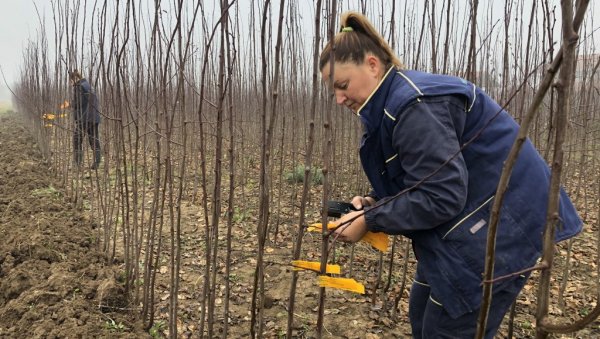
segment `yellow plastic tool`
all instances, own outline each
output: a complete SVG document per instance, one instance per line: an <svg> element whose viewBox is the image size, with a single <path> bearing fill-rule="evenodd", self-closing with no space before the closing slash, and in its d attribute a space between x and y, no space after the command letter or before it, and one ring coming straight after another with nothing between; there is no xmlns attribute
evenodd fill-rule
<svg viewBox="0 0 600 339"><path fill-rule="evenodd" d="M323 287L327 287L345 290L357 293L364 294L365 292L365 288L363 284L359 283L355 280L350 278L338 278L321 275L319 278L319 286Z"/></svg>
<svg viewBox="0 0 600 339"><path fill-rule="evenodd" d="M307 231L312 232L317 231L321 231L322 229L322 223L314 223L307 228ZM330 230L337 228L337 223L331 222L327 224L327 229Z"/></svg>
<svg viewBox="0 0 600 339"><path fill-rule="evenodd" d="M379 233L371 232L367 232L360 241L364 241L372 246L378 250L382 252L387 252L389 244L388 236L384 233L378 232ZM312 232L317 231L321 231L322 227L322 223L317 223L310 225L307 229L307 231ZM333 222L329 222L327 227L329 231L330 230L337 228L337 223Z"/></svg>
<svg viewBox="0 0 600 339"><path fill-rule="evenodd" d="M361 241L365 241L378 250L385 253L388 249L389 239L387 234L380 232L377 233L373 232L367 232L361 239Z"/></svg>
<svg viewBox="0 0 600 339"><path fill-rule="evenodd" d="M321 262L314 262L299 260L295 260L291 262L295 270L300 270L305 269L317 272L319 272L321 267ZM338 265L330 264L326 264L326 273L333 274L340 274L342 268Z"/></svg>

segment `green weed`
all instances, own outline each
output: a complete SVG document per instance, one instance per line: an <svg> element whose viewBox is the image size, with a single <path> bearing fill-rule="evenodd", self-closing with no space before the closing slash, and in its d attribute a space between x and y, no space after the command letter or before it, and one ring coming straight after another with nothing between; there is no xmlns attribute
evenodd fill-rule
<svg viewBox="0 0 600 339"><path fill-rule="evenodd" d="M232 273L231 272L229 276L229 280L231 283L235 283L240 281L242 279L236 274Z"/></svg>
<svg viewBox="0 0 600 339"><path fill-rule="evenodd" d="M149 334L154 338L162 338L162 331L164 330L165 326L165 322L163 321L156 321L151 328L150 327Z"/></svg>
<svg viewBox="0 0 600 339"><path fill-rule="evenodd" d="M110 319L106 321L105 325L107 329L111 331L122 332L126 330L127 329L125 325L122 323L121 322L117 323L112 319L108 318Z"/></svg>
<svg viewBox="0 0 600 339"><path fill-rule="evenodd" d="M525 321L521 322L521 328L526 329L532 329L533 327L533 325L528 321Z"/></svg>
<svg viewBox="0 0 600 339"><path fill-rule="evenodd" d="M285 174L285 178L288 183L303 183L305 175L305 165L298 165L293 171ZM323 183L323 174L321 169L318 168L311 170L311 182L315 185L319 185Z"/></svg>
<svg viewBox="0 0 600 339"><path fill-rule="evenodd" d="M36 189L31 192L32 195L37 197L41 196L52 197L57 197L57 198L61 196L61 192L56 189L51 185L45 188Z"/></svg>
<svg viewBox="0 0 600 339"><path fill-rule="evenodd" d="M237 207L235 207L234 210L233 218L232 218L234 223L239 223L244 221L247 217L247 211L242 211Z"/></svg>

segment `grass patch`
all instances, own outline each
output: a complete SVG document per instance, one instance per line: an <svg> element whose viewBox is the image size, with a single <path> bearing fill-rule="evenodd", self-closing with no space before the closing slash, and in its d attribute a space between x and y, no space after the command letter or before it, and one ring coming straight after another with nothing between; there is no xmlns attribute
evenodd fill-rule
<svg viewBox="0 0 600 339"><path fill-rule="evenodd" d="M110 319L105 322L105 326L109 331L114 332L122 332L128 329L122 322L117 323L112 319L108 318Z"/></svg>
<svg viewBox="0 0 600 339"><path fill-rule="evenodd" d="M43 188L33 190L31 194L34 196L38 197L42 196L47 197L55 197L57 198L61 196L61 192L56 189L51 185L49 187Z"/></svg>
<svg viewBox="0 0 600 339"><path fill-rule="evenodd" d="M291 172L285 174L285 178L288 183L303 183L305 175L305 165L299 165ZM320 168L315 169L311 170L311 182L315 185L319 185L323 183L323 174Z"/></svg>
<svg viewBox="0 0 600 339"><path fill-rule="evenodd" d="M166 325L164 321L156 321L150 329L149 332L152 338L162 338L162 333L163 331L166 327Z"/></svg>
<svg viewBox="0 0 600 339"><path fill-rule="evenodd" d="M247 211L241 209L237 207L234 207L234 213L232 218L234 223L240 223L247 219Z"/></svg>

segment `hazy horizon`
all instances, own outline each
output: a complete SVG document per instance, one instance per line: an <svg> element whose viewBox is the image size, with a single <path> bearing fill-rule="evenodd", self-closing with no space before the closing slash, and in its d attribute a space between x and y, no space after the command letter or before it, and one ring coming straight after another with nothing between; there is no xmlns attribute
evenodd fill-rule
<svg viewBox="0 0 600 339"><path fill-rule="evenodd" d="M36 38L39 24L35 9L36 5L41 13L45 7L49 6L50 2L42 2L30 0L21 0L17 1L11 0L0 0L0 41L2 45L2 53L0 53L0 103L12 105L12 95L7 85L12 87L18 76L24 48L31 37Z"/></svg>
<svg viewBox="0 0 600 339"><path fill-rule="evenodd" d="M0 89L0 107L5 107L3 106L8 105L12 106L11 99L11 94L9 90L6 86L1 86Z"/></svg>

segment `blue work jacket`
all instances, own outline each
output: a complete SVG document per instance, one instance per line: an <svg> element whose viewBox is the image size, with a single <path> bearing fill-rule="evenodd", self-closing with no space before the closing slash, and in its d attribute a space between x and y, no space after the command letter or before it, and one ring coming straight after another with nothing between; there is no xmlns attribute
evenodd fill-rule
<svg viewBox="0 0 600 339"><path fill-rule="evenodd" d="M520 128L513 118L484 92L473 84L460 78L392 68L388 71L379 85L358 111L365 130L361 143L360 154L362 165L380 205L399 192L414 185L427 176L425 181L412 190L381 206L365 208L365 219L369 230L404 235L412 239L415 254L433 294L453 318L477 310L481 302L487 233L490 211L504 163ZM517 272L535 265L542 252L542 236L546 221L550 173L548 166L528 139L523 146L513 171L500 213L496 244L495 277ZM560 189L560 225L556 225L556 241L574 236L582 229L582 222L566 193ZM511 278L494 284L494 288L510 288ZM469 144L459 152L464 143Z"/></svg>
<svg viewBox="0 0 600 339"><path fill-rule="evenodd" d="M89 82L85 79L80 79L73 87L73 108L75 121L80 124L89 123L100 123L100 110L99 101Z"/></svg>

